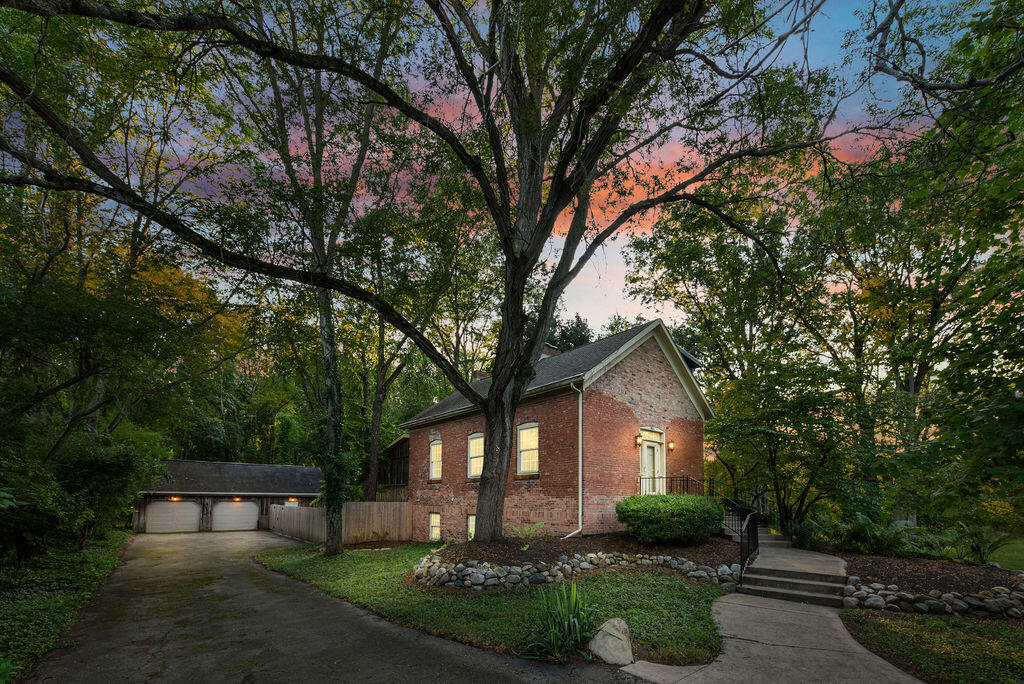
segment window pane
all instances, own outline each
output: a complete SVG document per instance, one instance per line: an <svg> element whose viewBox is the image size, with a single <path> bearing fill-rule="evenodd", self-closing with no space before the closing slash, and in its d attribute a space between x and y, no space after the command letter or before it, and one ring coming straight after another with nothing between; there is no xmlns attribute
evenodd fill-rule
<svg viewBox="0 0 1024 684"><path fill-rule="evenodd" d="M539 431L537 426L519 428L519 473L533 473L538 472L539 466Z"/></svg>
<svg viewBox="0 0 1024 684"><path fill-rule="evenodd" d="M440 541L441 537L440 513L429 513L429 539L432 541Z"/></svg>
<svg viewBox="0 0 1024 684"><path fill-rule="evenodd" d="M475 536L475 528L476 514L471 514L467 516L467 538L471 541Z"/></svg>
<svg viewBox="0 0 1024 684"><path fill-rule="evenodd" d="M468 477L479 477L482 472L484 449L484 439L482 435L477 435L469 438L468 445Z"/></svg>

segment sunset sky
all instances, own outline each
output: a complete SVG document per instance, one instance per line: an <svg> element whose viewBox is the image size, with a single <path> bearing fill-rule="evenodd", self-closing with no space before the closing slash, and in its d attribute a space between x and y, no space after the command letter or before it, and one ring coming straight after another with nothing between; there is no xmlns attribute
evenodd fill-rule
<svg viewBox="0 0 1024 684"><path fill-rule="evenodd" d="M603 325L613 314L618 313L630 318L640 315L646 318L662 317L670 320L679 318L680 312L672 306L650 307L628 297L625 292L627 269L622 253L628 241L624 235L600 250L567 290L562 299L563 315L571 316L577 312L596 329ZM812 67L838 64L843 58L842 46L845 34L860 24L854 12L871 4L860 0L831 0L826 3L822 14L815 19L808 43L808 53ZM792 60L802 60L803 47L799 40L793 39L787 46L787 56ZM849 102L842 112L847 119L856 119L860 113L859 102ZM886 84L877 82L873 91L876 96L882 94ZM854 141L850 140L845 145L852 145Z"/></svg>

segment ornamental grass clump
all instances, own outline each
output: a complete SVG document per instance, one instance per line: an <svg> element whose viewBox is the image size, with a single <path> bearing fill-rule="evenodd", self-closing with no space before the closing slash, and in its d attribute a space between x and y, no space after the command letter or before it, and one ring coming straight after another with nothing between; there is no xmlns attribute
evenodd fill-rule
<svg viewBox="0 0 1024 684"><path fill-rule="evenodd" d="M717 499L695 495L671 495L635 495L619 501L616 505L617 517L638 541L645 544L668 543L695 544L720 531L724 518L724 508Z"/></svg>
<svg viewBox="0 0 1024 684"><path fill-rule="evenodd" d="M551 658L561 661L568 655L574 654L587 655L585 646L597 630L596 613L593 607L589 605L583 589L574 582L543 589L539 592L540 607L535 626L532 632L524 653L526 656Z"/></svg>

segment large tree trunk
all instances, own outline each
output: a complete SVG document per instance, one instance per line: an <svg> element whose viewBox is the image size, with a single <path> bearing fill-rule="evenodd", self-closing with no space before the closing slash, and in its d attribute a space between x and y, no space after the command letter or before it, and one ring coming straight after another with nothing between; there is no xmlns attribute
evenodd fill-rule
<svg viewBox="0 0 1024 684"><path fill-rule="evenodd" d="M475 540L483 542L499 539L503 536L503 514L512 447L513 424L519 397L511 385L494 397L494 387L487 400L488 410L485 414L485 455L482 475L480 483L476 516Z"/></svg>

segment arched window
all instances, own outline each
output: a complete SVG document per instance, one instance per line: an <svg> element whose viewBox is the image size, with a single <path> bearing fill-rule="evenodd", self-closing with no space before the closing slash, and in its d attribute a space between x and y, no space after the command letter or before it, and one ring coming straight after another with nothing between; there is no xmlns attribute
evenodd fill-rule
<svg viewBox="0 0 1024 684"><path fill-rule="evenodd" d="M435 440L430 443L429 460L429 479L433 481L437 481L441 480L442 474L442 442L439 440Z"/></svg>
<svg viewBox="0 0 1024 684"><path fill-rule="evenodd" d="M467 476L470 478L480 478L482 471L484 456L484 437L482 433L475 433L468 436L467 457Z"/></svg>

